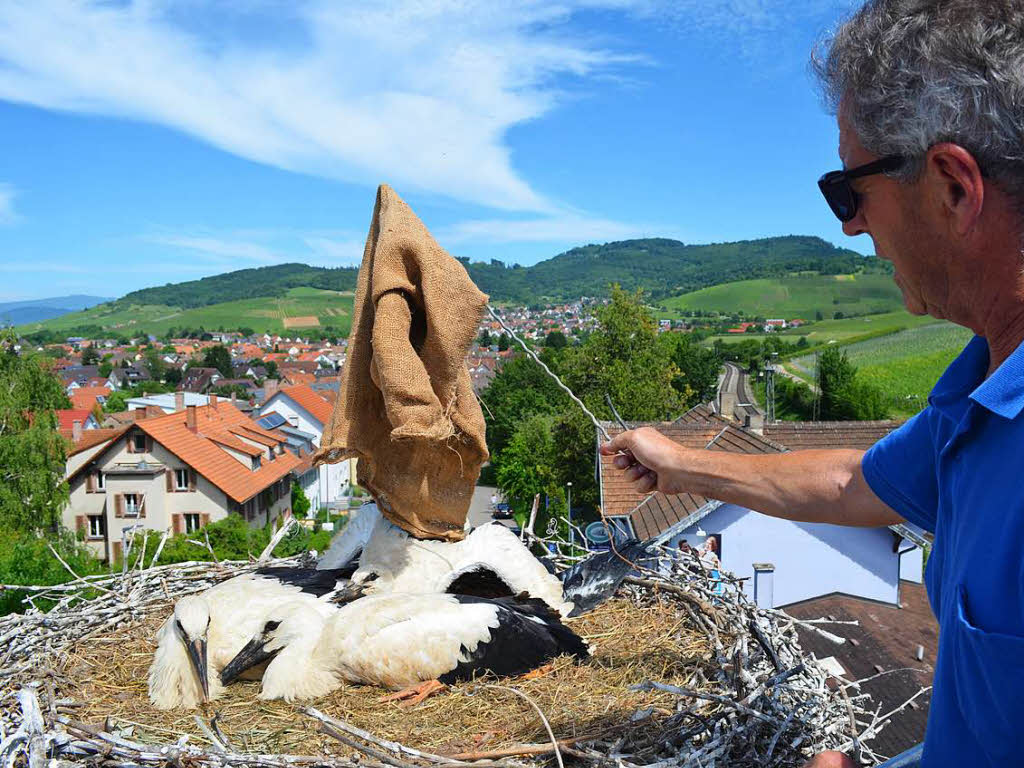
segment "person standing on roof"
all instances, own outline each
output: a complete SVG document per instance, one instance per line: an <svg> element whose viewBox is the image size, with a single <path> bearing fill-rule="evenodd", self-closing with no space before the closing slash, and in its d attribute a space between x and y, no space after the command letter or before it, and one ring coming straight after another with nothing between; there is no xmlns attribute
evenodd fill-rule
<svg viewBox="0 0 1024 768"><path fill-rule="evenodd" d="M841 170L823 175L818 185L847 235L870 234L879 257L891 262L908 311L951 321L977 334L936 383L925 409L867 451L819 450L754 456L686 449L648 428L624 432L603 447L641 492L696 493L792 520L880 527L908 520L936 535L926 571L927 592L941 628L923 766L1024 766L1021 738L1024 706L1024 419L1024 0L871 0L845 22L814 56L814 64L838 121ZM850 765L845 756L825 752L810 765Z"/></svg>

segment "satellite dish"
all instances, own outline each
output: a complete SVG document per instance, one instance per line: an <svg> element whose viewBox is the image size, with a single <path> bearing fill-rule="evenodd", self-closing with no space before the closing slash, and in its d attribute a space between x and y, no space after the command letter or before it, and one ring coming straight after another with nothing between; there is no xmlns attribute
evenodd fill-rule
<svg viewBox="0 0 1024 768"><path fill-rule="evenodd" d="M587 525L584 531L585 536L589 542L594 545L604 545L609 543L609 535L603 524L598 520Z"/></svg>

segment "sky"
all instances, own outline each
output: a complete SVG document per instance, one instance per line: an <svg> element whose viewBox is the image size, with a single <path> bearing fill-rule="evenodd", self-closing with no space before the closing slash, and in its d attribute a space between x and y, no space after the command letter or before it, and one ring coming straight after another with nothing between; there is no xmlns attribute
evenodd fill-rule
<svg viewBox="0 0 1024 768"><path fill-rule="evenodd" d="M5 0L0 5L0 260L0 302L81 293L115 297L135 289L281 262L353 267L360 262L378 183L389 183L412 206L444 248L458 256L529 265L578 245L642 237L669 237L693 244L792 234L815 235L866 254L873 251L869 239L845 238L814 184L823 172L839 167L836 128L808 67L810 51L854 6L846 2L815 0L316 0Z"/></svg>

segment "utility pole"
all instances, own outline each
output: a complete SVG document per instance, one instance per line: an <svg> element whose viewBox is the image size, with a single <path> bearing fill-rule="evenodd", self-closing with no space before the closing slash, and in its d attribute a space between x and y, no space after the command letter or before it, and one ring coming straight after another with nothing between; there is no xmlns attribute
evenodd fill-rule
<svg viewBox="0 0 1024 768"><path fill-rule="evenodd" d="M765 371L766 401L766 420L769 424L775 421L775 377L778 352L772 352L770 358L770 363L766 366Z"/></svg>
<svg viewBox="0 0 1024 768"><path fill-rule="evenodd" d="M821 393L820 359L819 353L815 353L814 376L814 384L812 412L812 421L819 421L820 417Z"/></svg>

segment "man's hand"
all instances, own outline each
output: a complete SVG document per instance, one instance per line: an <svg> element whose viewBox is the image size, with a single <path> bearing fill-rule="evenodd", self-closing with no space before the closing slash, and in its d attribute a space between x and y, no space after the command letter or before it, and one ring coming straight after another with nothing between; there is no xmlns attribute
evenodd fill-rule
<svg viewBox="0 0 1024 768"><path fill-rule="evenodd" d="M668 494L682 493L686 490L679 484L679 471L685 461L686 449L652 428L646 427L620 433L611 442L601 445L601 454L615 456L613 463L618 469L625 470L625 478L633 483L637 493L649 493L655 490Z"/></svg>

